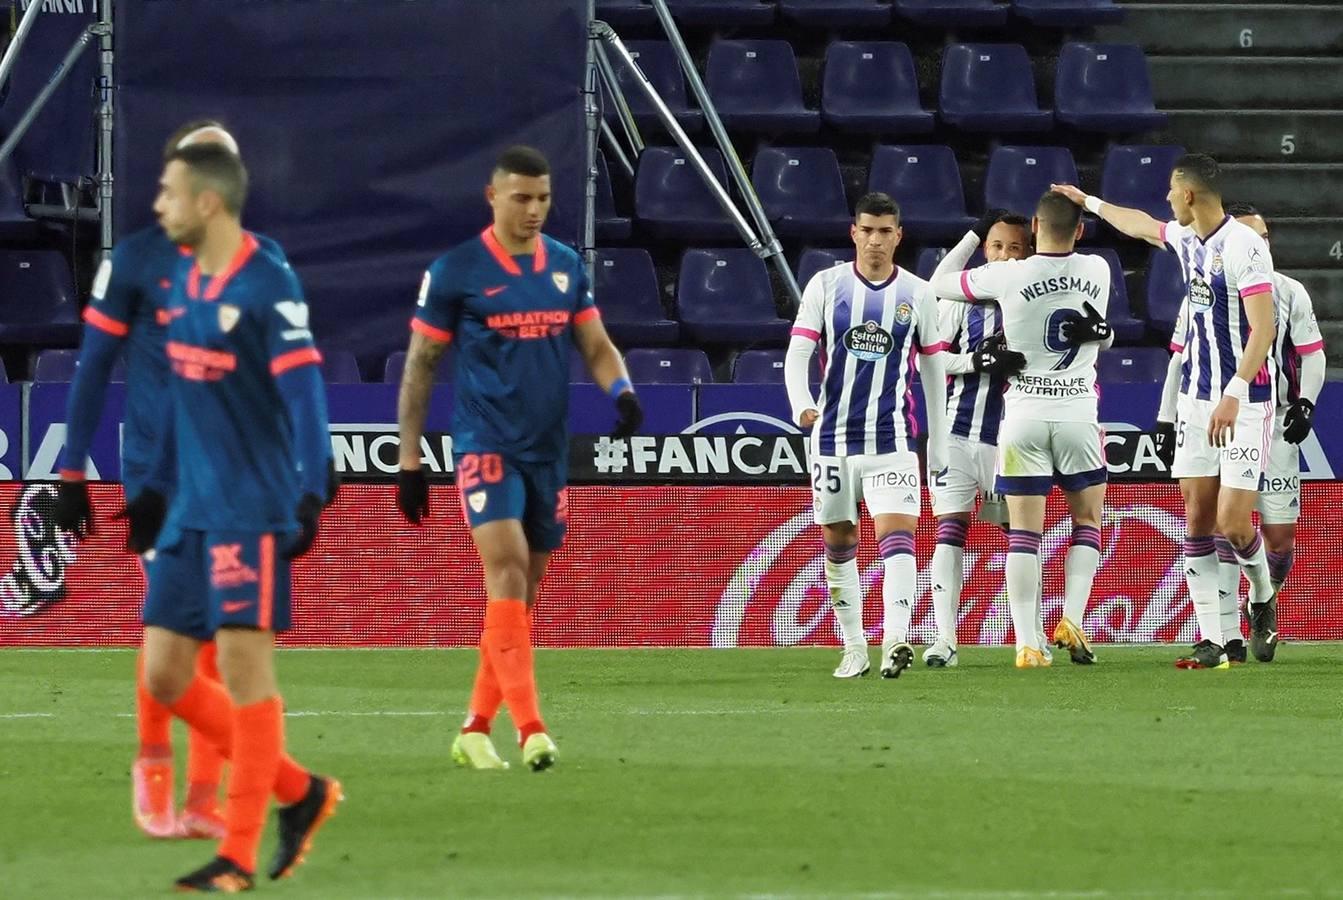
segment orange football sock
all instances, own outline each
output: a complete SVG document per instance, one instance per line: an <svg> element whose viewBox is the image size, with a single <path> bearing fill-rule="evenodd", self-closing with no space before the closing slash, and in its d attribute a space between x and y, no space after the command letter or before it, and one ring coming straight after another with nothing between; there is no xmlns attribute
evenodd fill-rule
<svg viewBox="0 0 1343 900"><path fill-rule="evenodd" d="M479 663L470 703L468 721L461 731L490 733L491 724L503 700L503 695L489 657L482 634Z"/></svg>
<svg viewBox="0 0 1343 900"><path fill-rule="evenodd" d="M190 809L214 805L220 781L224 758L212 743L199 732L193 729L188 734L188 789L186 805ZM197 657L196 673L199 677L218 683L220 679L217 666L217 645L211 641L202 645Z"/></svg>
<svg viewBox="0 0 1343 900"><path fill-rule="evenodd" d="M225 815L227 833L217 853L250 872L256 872L257 853L283 746L283 714L280 697L272 698L234 709L233 724L232 765L228 782L228 793Z"/></svg>
<svg viewBox="0 0 1343 900"><path fill-rule="evenodd" d="M505 702L523 742L532 734L545 730L540 715L534 673L533 651L531 645L528 613L522 600L491 600L487 605L481 643L487 653Z"/></svg>
<svg viewBox="0 0 1343 900"><path fill-rule="evenodd" d="M201 734L226 760L232 759L233 729L233 705L222 684L196 676L182 696L171 708L172 712ZM277 801L285 806L300 801L308 790L310 774L286 754L282 753L273 786Z"/></svg>
<svg viewBox="0 0 1343 900"><path fill-rule="evenodd" d="M138 757L142 759L167 759L172 757L170 728L172 713L168 707L154 699L146 686L144 672L144 654L142 650L137 658L136 695L136 705L139 746Z"/></svg>

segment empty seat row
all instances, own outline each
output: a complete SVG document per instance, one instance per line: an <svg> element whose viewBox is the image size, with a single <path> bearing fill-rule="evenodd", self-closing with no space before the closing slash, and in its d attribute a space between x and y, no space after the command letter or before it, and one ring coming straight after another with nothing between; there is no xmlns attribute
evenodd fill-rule
<svg viewBox="0 0 1343 900"><path fill-rule="evenodd" d="M854 0L752 0L667 0L671 13L681 25L769 25L777 15L794 23L823 27L881 27L891 22L894 15L922 25L953 27L1001 27L1007 23L1009 12L1037 26L1065 28L1119 22L1124 12L1113 0L1013 0L1012 5L985 0ZM597 0L596 9L598 17L618 27L645 27L656 23L655 13L647 0Z"/></svg>
<svg viewBox="0 0 1343 900"><path fill-rule="evenodd" d="M922 108L914 59L905 43L878 41L835 41L826 50L819 111L805 106L798 64L791 45L783 40L717 40L710 46L703 78L715 107L730 131L770 134L813 133L823 122L836 130L865 134L921 134L934 130L935 114ZM1049 132L1058 123L1082 131L1123 134L1161 127L1166 117L1155 109L1145 58L1137 44L1067 43L1061 49L1056 72L1054 110L1040 109L1029 56L1019 44L951 44L943 50L938 116L947 124L966 132ZM642 70L686 131L694 132L702 125L702 113L690 107L682 70L668 42L630 41L628 47ZM627 68L619 66L617 76L635 119L647 123L654 119L654 109ZM614 117L614 103L606 102L606 115Z"/></svg>
<svg viewBox="0 0 1343 900"><path fill-rule="evenodd" d="M38 354L34 368L33 377L34 382L72 382L78 366L79 351L75 349L45 349ZM321 368L324 381L330 384L362 383L362 379L356 358L352 352L337 350L324 350ZM110 382L121 383L126 380L125 358L118 359L110 375ZM0 369L0 382L3 382L3 369Z"/></svg>
<svg viewBox="0 0 1343 900"><path fill-rule="evenodd" d="M759 149L752 163L752 183L776 231L784 238L821 239L845 235L851 217L838 158L830 148L770 148ZM975 219L968 212L960 169L952 148L939 145L877 146L871 159L867 190L888 192L900 203L902 224L911 239L923 241L955 240ZM640 156L634 189L635 215L646 230L654 237L703 241L734 239L735 229L689 159L678 148L648 147ZM1029 215L1051 183L1078 183L1077 167L1068 148L1004 146L993 150L985 176L983 206ZM1140 208L1163 220L1171 214L1165 200L1170 174L1184 148L1173 146L1118 146L1107 151L1102 173L1102 195L1113 203ZM598 233L603 240L623 240L630 234L630 222L616 212L605 164L599 160ZM718 150L703 150L702 155L717 178L726 184L726 166Z"/></svg>

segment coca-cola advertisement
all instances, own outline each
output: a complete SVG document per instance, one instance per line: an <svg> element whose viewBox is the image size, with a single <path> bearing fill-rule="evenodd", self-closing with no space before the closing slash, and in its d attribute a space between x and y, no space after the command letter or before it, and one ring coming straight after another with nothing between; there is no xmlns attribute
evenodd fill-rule
<svg viewBox="0 0 1343 900"><path fill-rule="evenodd" d="M806 488L790 486L575 486L569 490L569 539L552 561L534 617L537 644L547 647L702 647L836 645L837 633L824 588L823 549ZM281 638L285 646L471 646L477 643L484 603L481 575L454 487L432 487L430 518L424 527L409 526L400 516L390 484L343 485L336 503L324 514L318 544L295 567L295 627ZM123 503L119 485L93 485L97 532L80 543L49 525L51 485L0 482L0 568L0 646L132 646L140 640L139 609L145 582L140 560L123 552L124 524L113 517ZM1178 487L1170 483L1110 486L1102 538L1102 561L1085 624L1099 642L1191 642L1195 627L1181 568L1183 525ZM1294 567L1280 602L1280 631L1287 640L1343 640L1343 613L1333 601L1343 584L1329 543L1343 515L1343 486L1323 481L1303 484L1302 522ZM1004 586L1005 538L995 527L975 523L969 535L959 633L962 643L998 644L1012 639ZM1051 500L1042 550L1047 626L1061 614L1064 558L1071 529L1060 497ZM936 529L927 506L916 540L920 571L914 623L914 639L927 643L932 635L928 572ZM866 594L868 632L876 638L880 615L881 567L869 522L864 524L859 562Z"/></svg>

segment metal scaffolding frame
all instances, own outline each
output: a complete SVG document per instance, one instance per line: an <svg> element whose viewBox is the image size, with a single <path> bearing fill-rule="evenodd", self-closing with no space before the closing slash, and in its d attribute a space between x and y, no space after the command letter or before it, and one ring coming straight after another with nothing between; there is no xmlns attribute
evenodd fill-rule
<svg viewBox="0 0 1343 900"><path fill-rule="evenodd" d="M662 124L693 166L748 248L761 258L773 263L795 309L802 294L764 209L675 24L665 0L650 0L693 94L703 113L712 136L727 162L728 172L746 208L743 213L709 166L614 29L600 20L591 20L587 84L589 128L589 201L585 229L586 251L590 259L595 242L594 209L597 140L599 133L622 170L632 177L635 167L611 128L600 116L598 85L603 84L615 106L618 121L635 159L645 146L616 75L611 56L612 52L634 77L634 83L648 99Z"/></svg>

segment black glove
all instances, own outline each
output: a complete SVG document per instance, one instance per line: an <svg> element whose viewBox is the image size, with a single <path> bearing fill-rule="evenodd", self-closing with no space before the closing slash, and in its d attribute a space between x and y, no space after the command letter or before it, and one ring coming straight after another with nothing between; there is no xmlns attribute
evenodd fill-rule
<svg viewBox="0 0 1343 900"><path fill-rule="evenodd" d="M165 496L152 488L145 488L134 499L127 502L125 506L114 518L128 520L127 551L138 554L144 554L153 548L166 517L167 503Z"/></svg>
<svg viewBox="0 0 1343 900"><path fill-rule="evenodd" d="M1157 455L1167 470L1172 467L1176 448L1176 433L1175 424L1171 422L1158 421L1154 434L1154 442Z"/></svg>
<svg viewBox="0 0 1343 900"><path fill-rule="evenodd" d="M299 527L298 533L283 554L283 559L292 560L302 556L311 548L317 537L319 516L324 506L323 499L312 493L306 493L300 499L295 512Z"/></svg>
<svg viewBox="0 0 1343 900"><path fill-rule="evenodd" d="M1010 211L1002 208L993 208L985 211L971 228L982 243L987 240L988 234L992 227L1004 217L1010 215Z"/></svg>
<svg viewBox="0 0 1343 900"><path fill-rule="evenodd" d="M429 514L428 491L427 479L423 469L411 470L402 469L398 475L397 503L404 516L410 523L418 525Z"/></svg>
<svg viewBox="0 0 1343 900"><path fill-rule="evenodd" d="M340 484L340 478L336 470L334 457L328 460L328 465L326 489L325 493L324 508L330 506L336 499Z"/></svg>
<svg viewBox="0 0 1343 900"><path fill-rule="evenodd" d="M1025 369L1026 361L1024 354L1006 348L1004 336L1000 333L983 340L971 354L974 370L978 373L988 373L992 375L1005 376L1014 375Z"/></svg>
<svg viewBox="0 0 1343 900"><path fill-rule="evenodd" d="M84 480L70 481L63 480L57 484L57 496L52 509L52 520L61 529L76 534L78 538L84 539L94 532L92 511L86 482Z"/></svg>
<svg viewBox="0 0 1343 900"><path fill-rule="evenodd" d="M1085 343L1107 340L1111 335L1111 328L1109 324L1088 301L1084 301L1085 316L1075 315L1062 323L1060 327L1060 338L1071 347L1078 347Z"/></svg>
<svg viewBox="0 0 1343 900"><path fill-rule="evenodd" d="M644 416L641 405L634 391L624 391L616 398L617 420L611 437L615 439L627 439L636 433L643 423Z"/></svg>
<svg viewBox="0 0 1343 900"><path fill-rule="evenodd" d="M1284 439L1289 443L1295 445L1300 444L1308 435L1312 427L1315 406L1313 402L1305 398L1298 398L1291 403L1284 416Z"/></svg>

